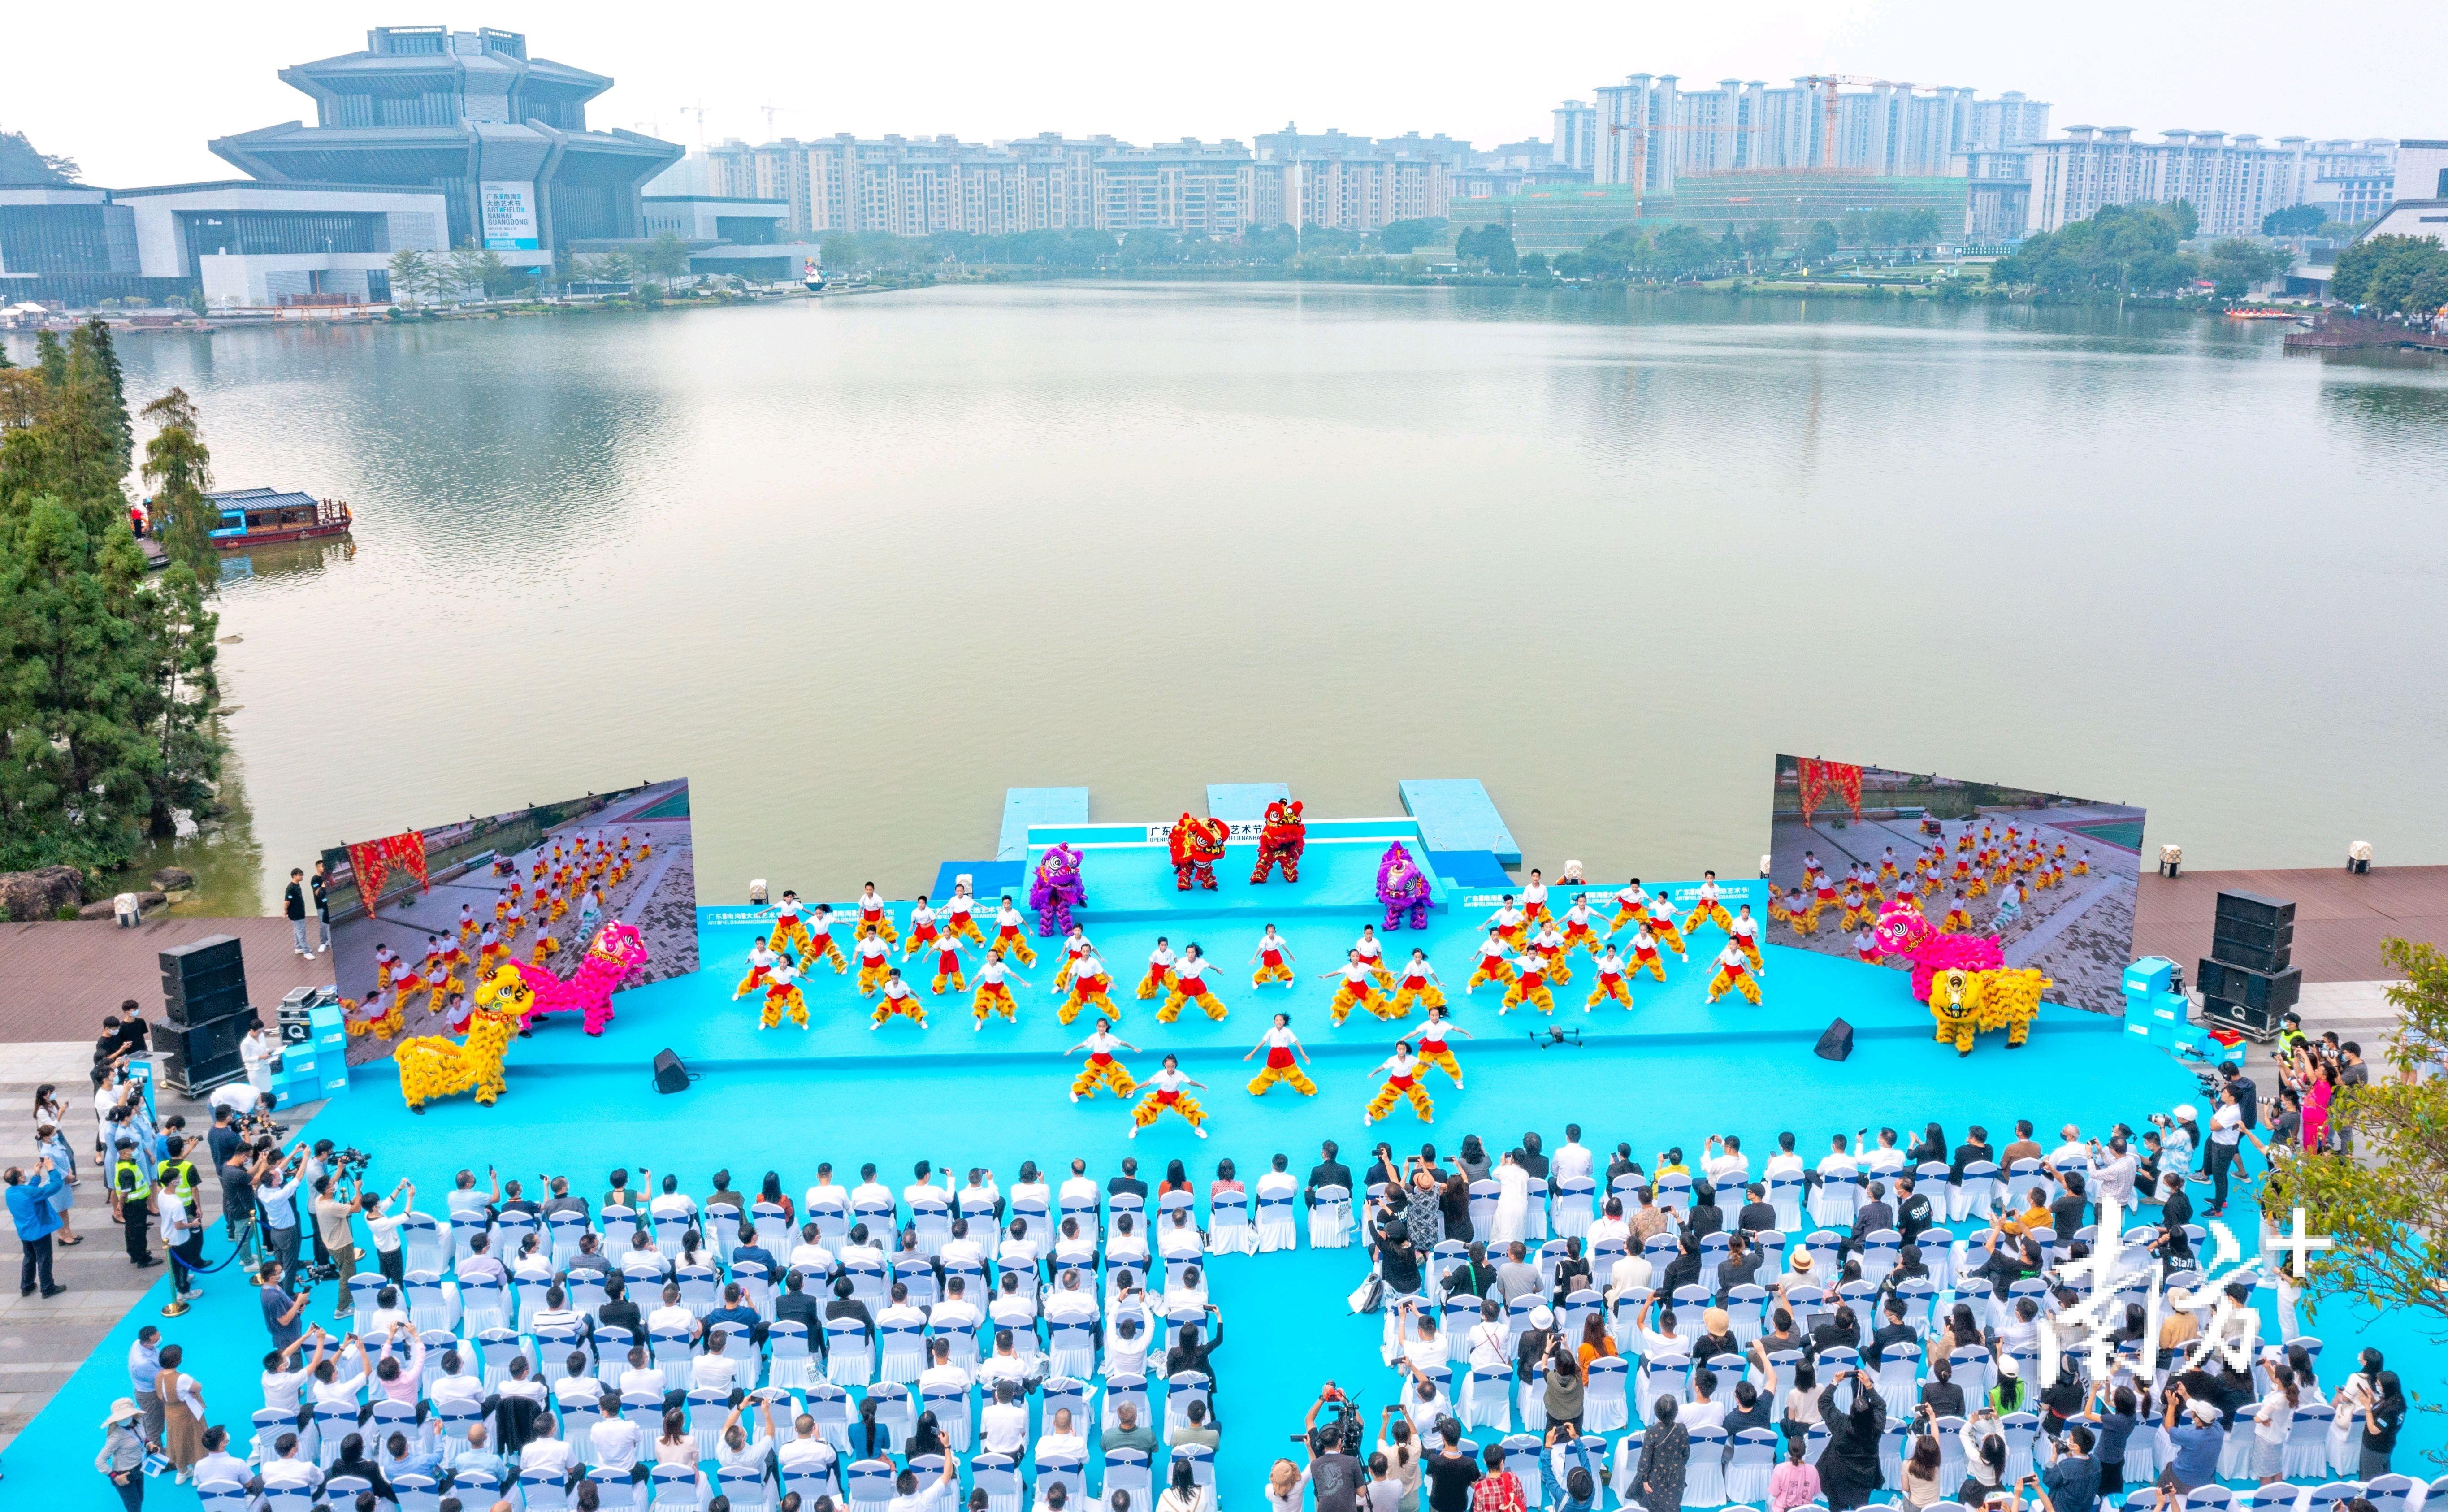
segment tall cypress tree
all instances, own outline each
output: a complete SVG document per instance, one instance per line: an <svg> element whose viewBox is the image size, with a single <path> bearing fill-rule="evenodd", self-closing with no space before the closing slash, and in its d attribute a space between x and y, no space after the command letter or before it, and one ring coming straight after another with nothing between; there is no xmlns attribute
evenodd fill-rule
<svg viewBox="0 0 2448 1512"><path fill-rule="evenodd" d="M200 425L191 400L182 388L176 387L145 407L143 415L158 428L146 446L143 478L152 488L152 506L163 526L161 533L173 560L185 564L203 584L218 581L218 555L208 532L218 524L218 512L203 496L211 487L210 453L201 439Z"/></svg>

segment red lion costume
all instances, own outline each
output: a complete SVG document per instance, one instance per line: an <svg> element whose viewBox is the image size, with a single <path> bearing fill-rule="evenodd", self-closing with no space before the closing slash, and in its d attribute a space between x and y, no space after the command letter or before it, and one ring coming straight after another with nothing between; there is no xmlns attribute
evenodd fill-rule
<svg viewBox="0 0 2448 1512"><path fill-rule="evenodd" d="M1224 820L1196 818L1185 811L1169 833L1169 848L1176 878L1176 890L1191 890L1194 884L1211 891L1218 889L1214 864L1224 855L1230 827Z"/></svg>
<svg viewBox="0 0 2448 1512"><path fill-rule="evenodd" d="M1305 848L1305 825L1302 802L1280 800L1272 801L1265 813L1256 863L1251 881L1253 885L1267 883L1271 871L1280 863L1285 882L1297 883L1299 862Z"/></svg>

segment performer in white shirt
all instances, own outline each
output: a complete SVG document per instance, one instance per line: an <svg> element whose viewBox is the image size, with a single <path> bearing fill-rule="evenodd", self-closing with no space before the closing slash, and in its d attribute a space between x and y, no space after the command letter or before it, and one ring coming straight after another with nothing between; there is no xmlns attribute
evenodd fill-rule
<svg viewBox="0 0 2448 1512"><path fill-rule="evenodd" d="M962 958L962 942L958 935L947 930L935 939L933 947L936 953L936 968L930 986L930 992L935 995L966 990L967 985Z"/></svg>
<svg viewBox="0 0 2448 1512"><path fill-rule="evenodd" d="M880 1028L893 1016L908 1017L923 1029L926 1025L925 1005L897 967L888 967L882 986L882 996L874 1011L870 1028Z"/></svg>
<svg viewBox="0 0 2448 1512"><path fill-rule="evenodd" d="M1500 1005L1500 1017L1517 1006L1537 1006L1542 1014L1552 1015L1555 1005L1552 990L1546 984L1547 959L1534 945L1526 947L1509 963L1517 974Z"/></svg>
<svg viewBox="0 0 2448 1512"><path fill-rule="evenodd" d="M1509 987L1514 979L1514 971L1507 959L1508 947L1501 926L1491 922L1486 928L1487 938L1478 947L1476 967L1465 983L1465 995L1471 993L1478 986L1488 983L1503 984Z"/></svg>
<svg viewBox="0 0 2448 1512"><path fill-rule="evenodd" d="M863 937L870 928L889 945L898 942L898 933L889 914L889 907L877 891L871 880L866 884L856 905L858 911L858 931Z"/></svg>
<svg viewBox="0 0 2448 1512"><path fill-rule="evenodd" d="M990 1012L999 1014L1008 1023L1016 1023L1016 1003L1008 984L1015 980L1026 986L1027 981L1006 964L1003 949L999 947L990 952L987 960L979 967L977 986L973 998L973 1014L976 1029L983 1030Z"/></svg>
<svg viewBox="0 0 2448 1512"><path fill-rule="evenodd" d="M908 934L904 944L905 957L915 957L939 938L935 911L929 906L928 896L922 894L916 898L910 914Z"/></svg>
<svg viewBox="0 0 2448 1512"><path fill-rule="evenodd" d="M1302 1070L1299 1062L1309 1059L1305 1048L1289 1025L1289 1014L1277 1013L1261 1042L1243 1057L1245 1062L1263 1051L1267 1057L1263 1068L1249 1084L1248 1090L1253 1096L1263 1095L1277 1082L1287 1083L1305 1096L1314 1096L1317 1089Z"/></svg>
<svg viewBox="0 0 2448 1512"><path fill-rule="evenodd" d="M1688 962L1688 953L1683 936L1675 922L1672 901L1664 892L1653 897L1649 904L1649 931L1665 948L1672 949L1679 958Z"/></svg>
<svg viewBox="0 0 2448 1512"><path fill-rule="evenodd" d="M1069 993L1057 1011L1058 1021L1068 1026L1084 1008L1093 1006L1108 1017L1119 1015L1119 1010L1110 998L1111 982L1102 962L1092 946L1084 946L1083 949L1073 960Z"/></svg>
<svg viewBox="0 0 2448 1512"><path fill-rule="evenodd" d="M847 973L849 967L847 958L832 933L832 911L829 905L818 905L814 910L812 923L802 928L810 946L799 956L799 966L803 972L813 971L817 963L830 960L838 975Z"/></svg>
<svg viewBox="0 0 2448 1512"><path fill-rule="evenodd" d="M1100 1087L1110 1088L1116 1096L1126 1099L1136 1090L1136 1081L1114 1055L1117 1049L1141 1053L1138 1047L1113 1035L1113 1020L1101 1017L1097 1021L1094 1032L1064 1053L1073 1055L1084 1050L1089 1052L1089 1060L1071 1084L1070 1099L1074 1103L1093 1095Z"/></svg>
<svg viewBox="0 0 2448 1512"><path fill-rule="evenodd" d="M1597 980L1585 1004L1585 1012L1593 1011L1601 1002L1611 1001L1618 1003L1628 1011L1635 1005L1624 979L1624 963L1611 942L1603 947L1595 963Z"/></svg>
<svg viewBox="0 0 2448 1512"><path fill-rule="evenodd" d="M1615 894L1616 910L1610 922L1609 937L1630 925L1645 919L1649 896L1641 886L1638 877L1630 879L1629 884Z"/></svg>
<svg viewBox="0 0 2448 1512"><path fill-rule="evenodd" d="M1195 1002L1211 1020L1220 1021L1226 1017L1228 1009L1204 979L1211 965L1198 944L1187 946L1174 967L1174 987L1155 1015L1159 1023L1174 1023L1186 1003Z"/></svg>
<svg viewBox="0 0 2448 1512"><path fill-rule="evenodd" d="M857 960L857 990L861 997L870 997L882 987L887 972L892 969L889 960L889 944L870 926L861 925L855 948Z"/></svg>
<svg viewBox="0 0 2448 1512"><path fill-rule="evenodd" d="M734 1002L763 986L766 977L779 957L762 938L753 944L748 958L749 973L742 978L734 993Z"/></svg>
<svg viewBox="0 0 2448 1512"><path fill-rule="evenodd" d="M1527 937L1526 916L1517 905L1513 894L1505 894L1499 908L1488 918L1486 927L1493 931L1509 947L1518 947Z"/></svg>
<svg viewBox="0 0 2448 1512"><path fill-rule="evenodd" d="M1347 962L1335 969L1319 975L1325 979L1341 978L1341 983L1329 1004L1329 1016L1337 1027L1345 1022L1355 1005L1365 1008L1381 1020L1395 1016L1389 1013L1387 1002L1378 992L1374 979L1381 973L1363 959L1355 947L1347 953Z"/></svg>
<svg viewBox="0 0 2448 1512"><path fill-rule="evenodd" d="M1575 893L1562 918L1561 937L1563 949L1567 951L1576 948L1585 949L1594 959L1598 952L1600 942L1596 932L1594 920L1586 893Z"/></svg>
<svg viewBox="0 0 2448 1512"><path fill-rule="evenodd" d="M1054 993L1059 994L1066 988L1081 957L1090 947L1082 927L1075 923L1070 928L1062 943L1062 951L1050 989Z"/></svg>
<svg viewBox="0 0 2448 1512"><path fill-rule="evenodd" d="M1133 1111L1133 1127L1128 1138L1135 1139L1139 1132L1157 1121L1164 1111L1173 1111L1189 1122L1197 1138L1207 1139L1206 1115L1198 1101L1188 1094L1187 1088L1205 1088L1203 1083L1188 1078L1180 1071L1176 1056L1166 1055L1160 1070L1145 1083L1148 1091Z"/></svg>
<svg viewBox="0 0 2448 1512"><path fill-rule="evenodd" d="M1386 967L1383 947L1375 932L1375 925L1364 925L1362 933L1352 947L1370 968L1379 991L1389 993L1395 990L1394 980Z"/></svg>
<svg viewBox="0 0 2448 1512"><path fill-rule="evenodd" d="M1427 1009L1426 1021L1418 1033L1418 1056L1421 1066L1443 1070L1460 1090L1463 1081L1459 1063L1447 1043L1447 1035L1460 1034L1466 1038L1474 1037L1469 1031L1448 1022L1446 1006L1441 1003Z"/></svg>
<svg viewBox="0 0 2448 1512"><path fill-rule="evenodd" d="M1695 931L1701 922L1709 922L1731 933L1731 918L1720 901L1715 871L1710 870L1704 871L1703 879L1696 890L1695 905L1680 926L1686 935Z"/></svg>
<svg viewBox="0 0 2448 1512"><path fill-rule="evenodd" d="M956 879L953 894L946 906L944 923L946 934L984 948L986 939L974 918L975 903L967 878L965 874Z"/></svg>
<svg viewBox="0 0 2448 1512"><path fill-rule="evenodd" d="M1398 1042L1393 1055L1373 1070L1385 1074L1387 1079L1364 1111L1364 1124L1370 1124L1390 1114L1397 1101L1407 1101L1420 1122L1433 1121L1433 1106L1420 1081L1420 1062L1414 1055L1411 1043L1407 1041Z"/></svg>
<svg viewBox="0 0 2448 1512"><path fill-rule="evenodd" d="M1755 971L1762 969L1764 966L1758 942L1758 924L1752 915L1750 906L1747 903L1740 905L1739 910L1729 928L1731 942L1748 959Z"/></svg>
<svg viewBox="0 0 2448 1512"><path fill-rule="evenodd" d="M1550 983L1561 986L1571 982L1572 974L1567 960L1569 947L1551 918L1541 925L1529 943L1529 948L1537 951L1545 963L1545 973Z"/></svg>
<svg viewBox="0 0 2448 1512"><path fill-rule="evenodd" d="M1160 935L1148 957L1148 968L1137 989L1136 996L1141 1000L1158 999L1171 990L1174 984L1173 970L1176 959L1167 938Z"/></svg>
<svg viewBox="0 0 2448 1512"><path fill-rule="evenodd" d="M1730 941L1716 959L1717 969L1709 986L1705 1001L1712 1003L1729 989L1737 991L1753 1005L1759 1005L1763 999L1757 979L1763 974L1750 964L1740 949Z"/></svg>
<svg viewBox="0 0 2448 1512"><path fill-rule="evenodd" d="M802 908L794 890L785 890L775 909L775 921L767 943L769 949L778 954L789 954L801 961L809 960L814 947L801 916Z"/></svg>
<svg viewBox="0 0 2448 1512"><path fill-rule="evenodd" d="M1423 949L1415 947L1408 961L1404 965L1398 986L1394 986L1388 1018L1397 1019L1405 1018L1415 1005L1433 1012L1446 1005L1440 980Z"/></svg>
<svg viewBox="0 0 2448 1512"><path fill-rule="evenodd" d="M797 985L800 973L786 960L777 960L769 969L759 1028L776 1027L786 1014L798 1026L805 1030L809 1025L809 1015L801 989Z"/></svg>
<svg viewBox="0 0 2448 1512"><path fill-rule="evenodd" d="M1036 951L1026 939L1023 928L1024 917L1014 906L1009 893L1001 897L995 919L997 928L992 948L1024 967L1033 967L1036 963Z"/></svg>
<svg viewBox="0 0 2448 1512"><path fill-rule="evenodd" d="M1278 933L1273 924L1268 923L1251 959L1255 968L1253 977L1253 986L1259 987L1278 981L1290 986L1296 979L1291 965L1294 958L1286 941Z"/></svg>

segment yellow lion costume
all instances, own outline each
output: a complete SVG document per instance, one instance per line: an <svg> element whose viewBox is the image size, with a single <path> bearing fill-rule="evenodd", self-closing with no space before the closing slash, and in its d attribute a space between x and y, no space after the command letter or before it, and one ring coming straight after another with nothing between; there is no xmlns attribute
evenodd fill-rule
<svg viewBox="0 0 2448 1512"><path fill-rule="evenodd" d="M427 1101L469 1090L478 1105L490 1106L506 1088L502 1062L509 1037L525 1028L534 997L516 968L507 966L478 984L465 1043L441 1036L425 1036L404 1042L392 1056L399 1071L402 1096L411 1111L422 1115Z"/></svg>
<svg viewBox="0 0 2448 1512"><path fill-rule="evenodd" d="M2004 968L1977 971L1957 967L1932 976L1928 1003L1936 1026L1935 1038L1940 1043L1954 1043L1960 1057L1969 1056L1979 1030L2005 1028L2008 1049L2023 1046L2037 1013L2042 991L2054 984L2037 968Z"/></svg>

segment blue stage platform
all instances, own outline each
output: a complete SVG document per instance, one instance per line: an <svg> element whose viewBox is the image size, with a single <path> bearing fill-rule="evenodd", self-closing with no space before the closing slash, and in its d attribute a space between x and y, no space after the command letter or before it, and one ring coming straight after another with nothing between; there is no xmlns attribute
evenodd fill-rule
<svg viewBox="0 0 2448 1512"><path fill-rule="evenodd" d="M1704 1000L1709 963L1724 940L1706 925L1663 982L1634 981L1635 1008L1583 1012L1591 967L1577 956L1555 1016L1499 1015L1496 990L1461 991L1486 910L1509 883L1444 882L1426 928L1385 933L1390 962L1424 948L1444 978L1467 1086L1429 1080L1436 1121L1361 1122L1377 1062L1416 1021L1329 1023L1328 972L1374 912L1359 901L1395 820L1367 820L1344 841L1315 823L1302 884L1249 885L1250 849L1231 850L1215 893L1176 894L1147 826L1057 826L1025 836L1032 850L1067 835L1086 846L1087 926L1113 973L1126 1065L1143 1077L1165 1052L1179 1054L1211 1115L1210 1140L1167 1119L1133 1141L1125 1105L1104 1095L1071 1102L1072 1047L1091 1024L1056 1022L1051 939L1020 992L1020 1022L974 1029L966 994L928 997L929 1022L874 1028L850 980L822 970L807 986L813 1027L759 1029L755 1001L731 1001L750 943L771 926L766 910L700 909L701 972L619 994L608 1033L591 1040L564 1018L509 1045L506 1095L490 1109L455 1097L408 1114L388 1065L360 1068L354 1089L298 1132L371 1150L378 1187L409 1176L431 1210L458 1169L567 1174L592 1198L614 1165L673 1173L700 1198L717 1168L749 1190L771 1169L795 1196L823 1159L847 1172L869 1160L897 1191L917 1160L990 1167L1007 1189L1023 1158L1058 1174L1076 1157L1101 1181L1133 1157L1151 1184L1177 1160L1202 1191L1225 1157L1250 1183L1278 1153L1303 1174L1329 1138L1356 1169L1374 1141L1450 1152L1466 1132L1501 1152L1537 1129L1553 1151L1575 1120L1601 1158L1620 1140L1647 1166L1670 1144L1694 1159L1709 1135L1738 1134L1758 1169L1783 1131L1814 1161L1833 1132L1982 1122L2000 1139L2018 1117L2100 1133L2198 1097L2190 1072L2108 1018L2051 1006L2024 1049L1985 1035L1968 1060L1939 1044L1903 973L1779 946L1766 926L1765 1003ZM1210 1273L1227 1341L1215 1359L1224 1439L1217 1479L1249 1499L1327 1377L1355 1392L1372 1417L1397 1389L1377 1353L1379 1319L1348 1316L1343 1301L1367 1266L1361 1250L1311 1251L1214 1258ZM185 1318L162 1320L163 1283L104 1342L10 1449L9 1491L29 1507L116 1507L90 1464L104 1411L126 1388L124 1363L136 1327L151 1321L186 1345L216 1420L242 1426L258 1400L261 1325L254 1291L223 1273ZM1229 1017L1161 1024L1132 992L1157 935L1207 946ZM2372 1341L2410 1383L2448 1379L2448 1350L2333 1304L2316 1327L2336 1361ZM1289 1011L1312 1058L1318 1096L1246 1096L1250 1051L1275 1010ZM1292 986L1252 987L1246 962L1268 919L1282 926L1301 978ZM702 1075L684 1094L656 1096L648 1064L666 1046ZM1856 1026L1856 1050L1841 1065L1813 1058L1810 1043L1838 1016ZM2441 1439L2438 1423L2417 1414L2399 1452L2409 1465ZM156 1480L148 1502L188 1512L194 1493ZM1756 881L1725 885L1729 903L1755 896ZM2250 1187L2235 1206L2248 1254ZM1578 1043L1551 1043L1550 1028L1578 1031ZM1687 909L1691 883L1666 888ZM207 1255L228 1253L216 1229Z"/></svg>
<svg viewBox="0 0 2448 1512"><path fill-rule="evenodd" d="M1482 783L1477 778L1405 779L1398 786L1405 811L1419 821L1425 843L1437 850L1482 850L1492 852L1502 866L1520 866L1522 853Z"/></svg>
<svg viewBox="0 0 2448 1512"><path fill-rule="evenodd" d="M1025 855L1027 832L1033 825L1085 824L1089 814L1089 790L1083 787L1007 789L997 850L997 859L1017 860Z"/></svg>
<svg viewBox="0 0 2448 1512"><path fill-rule="evenodd" d="M1291 795L1288 785L1280 782L1214 784L1207 785L1207 813L1209 817L1225 819L1229 822L1262 822L1268 805L1279 800L1288 800Z"/></svg>

